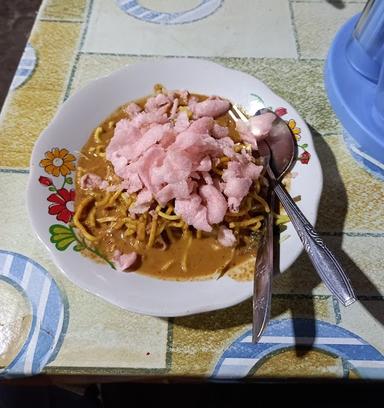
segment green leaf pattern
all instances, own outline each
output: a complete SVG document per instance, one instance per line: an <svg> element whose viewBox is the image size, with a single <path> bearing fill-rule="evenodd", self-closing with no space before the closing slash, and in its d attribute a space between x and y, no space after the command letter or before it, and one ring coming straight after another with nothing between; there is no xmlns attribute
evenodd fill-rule
<svg viewBox="0 0 384 408"><path fill-rule="evenodd" d="M87 245L85 241L80 239L76 234L73 228L69 227L59 224L55 224L50 226L49 231L51 235L50 241L55 244L56 249L60 251L65 251L72 243L76 243L73 248L74 251L79 252L86 249L93 253L97 256L102 259L107 263L115 270L114 264L110 261L102 254L98 250Z"/></svg>
<svg viewBox="0 0 384 408"><path fill-rule="evenodd" d="M51 236L50 241L55 244L56 249L63 251L67 249L71 243L78 240L74 234L73 229L59 224L53 224L49 229Z"/></svg>

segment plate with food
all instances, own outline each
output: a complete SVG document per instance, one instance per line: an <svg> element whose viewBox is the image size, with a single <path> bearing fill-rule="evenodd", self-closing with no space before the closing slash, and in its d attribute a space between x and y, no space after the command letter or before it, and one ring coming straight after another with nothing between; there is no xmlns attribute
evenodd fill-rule
<svg viewBox="0 0 384 408"><path fill-rule="evenodd" d="M270 211L267 200L268 184L262 158L258 156L257 141L267 137L272 124L271 114L260 115L251 129L247 121L234 121L229 112L234 103L246 113L267 107L286 120L298 142L298 157L285 183L307 217L314 225L322 186L322 174L309 129L294 108L254 77L207 61L183 58L169 58L130 65L103 78L93 81L68 99L36 142L32 155L27 197L28 209L33 228L65 275L78 286L118 306L134 312L158 316L181 316L229 307L251 297L253 289L253 273L259 240L263 233L265 215ZM284 271L296 260L302 249L301 242L284 215L276 215L276 222L284 226L280 241L280 271Z"/></svg>

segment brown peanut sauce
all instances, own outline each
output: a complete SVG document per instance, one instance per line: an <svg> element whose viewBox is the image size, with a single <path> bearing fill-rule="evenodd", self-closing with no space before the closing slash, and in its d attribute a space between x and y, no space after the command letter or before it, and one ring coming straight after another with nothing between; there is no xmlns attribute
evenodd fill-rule
<svg viewBox="0 0 384 408"><path fill-rule="evenodd" d="M128 253L134 251L141 255L140 260L132 269L139 273L162 279L175 280L198 280L218 277L224 274L238 280L252 280L252 272L258 244L258 234L254 234L251 244L234 248L222 247L215 238L203 233L201 238L193 237L190 243L187 258L187 270L183 270L181 266L188 239L181 237L174 242L169 244L166 249L152 248L146 248L145 244L129 237L124 238L119 230L113 231L107 230L108 226L104 224L99 226L96 222L94 227L87 227L91 234L99 238L92 243L102 255L111 260L116 249L123 253ZM104 157L96 156L95 151L98 145L92 133L82 149L78 162L78 169L75 182L76 194L75 209L90 192L80 188L80 179L83 174L92 173L97 175L113 184L118 184L121 180L114 173L112 164ZM114 128L111 124L128 117L124 109L128 105L123 105L102 122L99 126L103 130L100 136L102 144L107 146L114 133ZM216 119L216 123L229 129L229 136L236 142L240 141L235 124L230 115L226 114ZM122 216L110 210L107 215L103 209L96 209L96 218L108 216ZM135 101L139 106L143 107L148 97ZM84 250L83 254L98 260L91 252ZM200 101L205 100L207 96L193 94ZM97 191L93 192L97 198Z"/></svg>

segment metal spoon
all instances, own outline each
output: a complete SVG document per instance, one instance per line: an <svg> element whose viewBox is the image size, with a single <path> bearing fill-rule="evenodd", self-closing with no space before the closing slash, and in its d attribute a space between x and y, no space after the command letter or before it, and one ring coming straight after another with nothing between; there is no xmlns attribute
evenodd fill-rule
<svg viewBox="0 0 384 408"><path fill-rule="evenodd" d="M253 343L257 343L269 321L270 314L273 272L274 272L273 263L273 225L274 223L273 212L275 200L275 194L273 190L269 190L269 195L268 200L270 207L270 212L266 215L265 222L265 230L263 236L260 241L256 261L254 275L253 306L253 315L252 338ZM259 152L264 158L265 165L269 165L271 158L270 150L266 144L262 143L259 147Z"/></svg>
<svg viewBox="0 0 384 408"><path fill-rule="evenodd" d="M255 344L258 341L268 323L270 314L272 287L272 282L274 269L273 260L274 256L273 227L274 223L273 212L275 205L275 194L273 190L269 188L268 200L270 207L270 211L265 218L265 230L259 244L254 273L253 308L253 322L252 339ZM271 140L271 144L275 147L276 155L271 158L271 151L268 145L264 142L258 142L259 154L264 160L264 166L268 168L273 160L275 170L278 178L283 177L292 166L296 155L295 143L289 130L289 137L280 138L276 137ZM232 109L229 113L234 121L240 120L247 121L248 117L236 105L232 105ZM269 137L275 134L284 134L287 127L285 123L274 121L274 127ZM256 116L271 111L258 105L258 110L250 116ZM288 152L288 154L281 154L281 152Z"/></svg>
<svg viewBox="0 0 384 408"><path fill-rule="evenodd" d="M270 212L267 214L265 222L265 232L260 244L255 266L253 300L253 322L252 339L254 343L257 343L269 321L271 304L272 288L272 282L274 269L273 264L273 227L274 221L273 216L273 212L275 205L275 193L273 189L270 189L269 197ZM276 115L276 119L273 127L268 137L270 146L265 142L258 142L259 155L264 158L266 168L273 166L277 179L282 179L287 172L291 169L295 159L297 149L290 131L285 122ZM264 108L257 111L255 116L271 111ZM270 147L272 145L274 154L272 156Z"/></svg>
<svg viewBox="0 0 384 408"><path fill-rule="evenodd" d="M308 255L315 269L331 293L346 306L352 304L356 299L352 287L341 266L301 211L289 194L283 187L280 182L293 165L296 155L296 146L291 132L285 121L276 115L271 132L266 140L258 144L260 155L266 158L267 163L266 167L273 191L279 198L299 236ZM269 320L271 296L271 282L273 275L271 251L272 244L265 241L265 246L259 262L256 263L255 286L253 308L253 341L257 342ZM273 239L271 232L270 215L265 223L267 223L266 239ZM256 114L262 114L270 110L263 109Z"/></svg>

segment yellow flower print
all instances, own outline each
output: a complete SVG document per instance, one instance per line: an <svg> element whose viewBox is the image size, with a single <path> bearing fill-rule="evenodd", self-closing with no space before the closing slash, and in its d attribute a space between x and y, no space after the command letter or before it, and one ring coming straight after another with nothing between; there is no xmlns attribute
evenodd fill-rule
<svg viewBox="0 0 384 408"><path fill-rule="evenodd" d="M75 161L75 156L69 153L67 149L54 148L50 151L45 152L45 158L40 161L40 166L43 167L46 173L51 174L57 178L60 174L65 177L67 175L72 171L76 169L73 162Z"/></svg>
<svg viewBox="0 0 384 408"><path fill-rule="evenodd" d="M288 122L288 126L289 126L296 139L296 140L300 140L301 137L300 132L301 134L301 129L297 127L296 126L296 121L294 119L290 119Z"/></svg>

